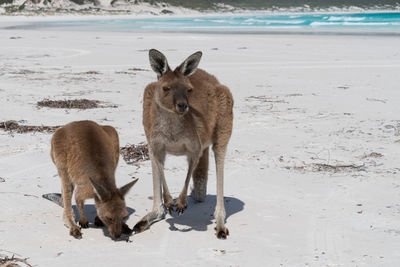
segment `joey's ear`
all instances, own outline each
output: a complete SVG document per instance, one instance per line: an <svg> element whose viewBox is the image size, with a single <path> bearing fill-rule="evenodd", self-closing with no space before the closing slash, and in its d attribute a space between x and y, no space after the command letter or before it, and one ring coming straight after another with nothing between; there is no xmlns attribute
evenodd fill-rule
<svg viewBox="0 0 400 267"><path fill-rule="evenodd" d="M159 78L163 75L168 71L170 70L166 57L159 51L155 49L150 49L149 53L149 57L151 68L152 66L153 71L157 73L157 77Z"/></svg>
<svg viewBox="0 0 400 267"><path fill-rule="evenodd" d="M95 193L100 200L103 201L107 199L108 195L108 193L104 187L99 184L97 184L90 176L89 178L94 188Z"/></svg>
<svg viewBox="0 0 400 267"><path fill-rule="evenodd" d="M119 187L119 191L122 196L126 196L125 195L138 180L138 178L135 179L135 180L125 185L120 188Z"/></svg>
<svg viewBox="0 0 400 267"><path fill-rule="evenodd" d="M187 58L181 65L176 68L176 70L182 73L183 75L188 76L192 75L196 70L202 56L202 52L200 51L198 51Z"/></svg>

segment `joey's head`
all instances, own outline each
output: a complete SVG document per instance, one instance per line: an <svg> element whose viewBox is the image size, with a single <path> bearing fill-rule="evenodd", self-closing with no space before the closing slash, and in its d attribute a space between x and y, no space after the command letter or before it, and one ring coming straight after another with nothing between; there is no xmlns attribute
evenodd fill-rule
<svg viewBox="0 0 400 267"><path fill-rule="evenodd" d="M97 183L93 179L89 178L94 188L95 194L95 202L98 216L107 228L112 239L115 240L119 238L121 234L126 232L129 227L125 224L124 220L128 215L127 211L124 197L126 194L137 181L137 179L127 184L116 190L109 190L103 186Z"/></svg>
<svg viewBox="0 0 400 267"><path fill-rule="evenodd" d="M149 57L151 66L158 78L157 86L155 95L157 104L162 108L166 110L182 116L188 112L190 103L190 99L194 88L190 81L189 76L193 74L196 70L202 55L200 51L193 54L185 60L173 71L169 67L166 57L162 53L152 48L149 52Z"/></svg>

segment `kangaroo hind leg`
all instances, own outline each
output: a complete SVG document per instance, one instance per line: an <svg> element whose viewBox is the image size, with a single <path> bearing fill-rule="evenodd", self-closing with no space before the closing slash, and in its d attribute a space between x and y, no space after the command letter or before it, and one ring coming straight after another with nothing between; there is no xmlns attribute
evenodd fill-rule
<svg viewBox="0 0 400 267"><path fill-rule="evenodd" d="M216 167L217 175L217 199L216 206L214 214L216 221L216 228L215 228L218 239L226 239L229 234L229 230L225 226L225 222L226 214L224 202L224 162L226 151L226 146L222 147L214 144L213 149L215 156Z"/></svg>
<svg viewBox="0 0 400 267"><path fill-rule="evenodd" d="M59 169L59 175L61 179L62 187L62 193L64 208L63 218L66 225L70 230L70 235L71 235L76 238L80 239L82 236L80 229L80 228L75 222L74 215L71 202L74 188L74 186L70 180L69 175L66 169Z"/></svg>
<svg viewBox="0 0 400 267"><path fill-rule="evenodd" d="M207 147L203 152L201 157L196 167L193 172L193 184L194 186L191 192L191 195L195 200L199 202L203 202L205 199L207 191L208 172L209 158L209 148Z"/></svg>

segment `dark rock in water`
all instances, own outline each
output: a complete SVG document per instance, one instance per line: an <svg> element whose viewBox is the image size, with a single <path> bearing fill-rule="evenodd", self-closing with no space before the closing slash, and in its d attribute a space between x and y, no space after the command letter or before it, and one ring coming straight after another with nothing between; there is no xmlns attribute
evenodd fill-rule
<svg viewBox="0 0 400 267"><path fill-rule="evenodd" d="M162 11L161 9L161 14L173 14L174 12L167 9L163 9Z"/></svg>
<svg viewBox="0 0 400 267"><path fill-rule="evenodd" d="M84 0L70 0L73 2L79 5L83 5L84 4Z"/></svg>
<svg viewBox="0 0 400 267"><path fill-rule="evenodd" d="M0 0L0 5L7 4L12 4L13 2L13 0Z"/></svg>
<svg viewBox="0 0 400 267"><path fill-rule="evenodd" d="M42 197L53 202L62 207L63 207L63 203L62 196L60 193L50 193L42 195Z"/></svg>

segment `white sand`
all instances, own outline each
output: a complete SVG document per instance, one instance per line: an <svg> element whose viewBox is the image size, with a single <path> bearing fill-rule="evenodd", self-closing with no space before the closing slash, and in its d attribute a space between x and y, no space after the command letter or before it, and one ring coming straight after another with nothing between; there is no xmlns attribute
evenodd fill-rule
<svg viewBox="0 0 400 267"><path fill-rule="evenodd" d="M400 262L399 244L400 230L400 130L399 107L400 41L399 37L298 35L243 35L116 33L100 32L12 31L0 30L0 120L24 120L31 125L61 125L75 120L88 119L118 127L121 145L145 141L141 119L143 90L146 84L156 79L155 73L148 71L128 71L132 67L150 69L146 49L157 48L165 53L174 67L194 51L202 50L204 54L200 67L216 75L220 81L230 87L235 99L234 131L226 161L226 192L227 224L231 234L226 241L215 238L213 214L215 203L215 166L211 158L208 196L205 203L195 205L190 198L188 210L180 217L167 215L166 219L151 226L150 230L131 237L131 242L114 242L98 228L83 229L83 240L75 240L63 224L61 208L41 197L45 193L60 192L60 182L49 155L51 134L13 134L0 131L0 176L6 180L0 183L0 255L28 257L31 264L38 266L146 266L398 266ZM117 173L117 183L122 186L134 176L141 178L127 197L127 205L134 210L127 223L131 227L152 208L152 185L150 161L137 166L127 165L121 158ZM36 102L45 98L58 99L90 98L117 104L119 108L92 109L83 111L36 108ZM183 185L186 168L185 158L168 157L165 175L173 196L177 197ZM324 164L361 166L364 171L350 170L335 172L317 170L316 163ZM89 220L94 218L93 201L88 201ZM365 157L373 152L380 153L382 157ZM97 75L79 74L88 71L99 71Z"/></svg>

